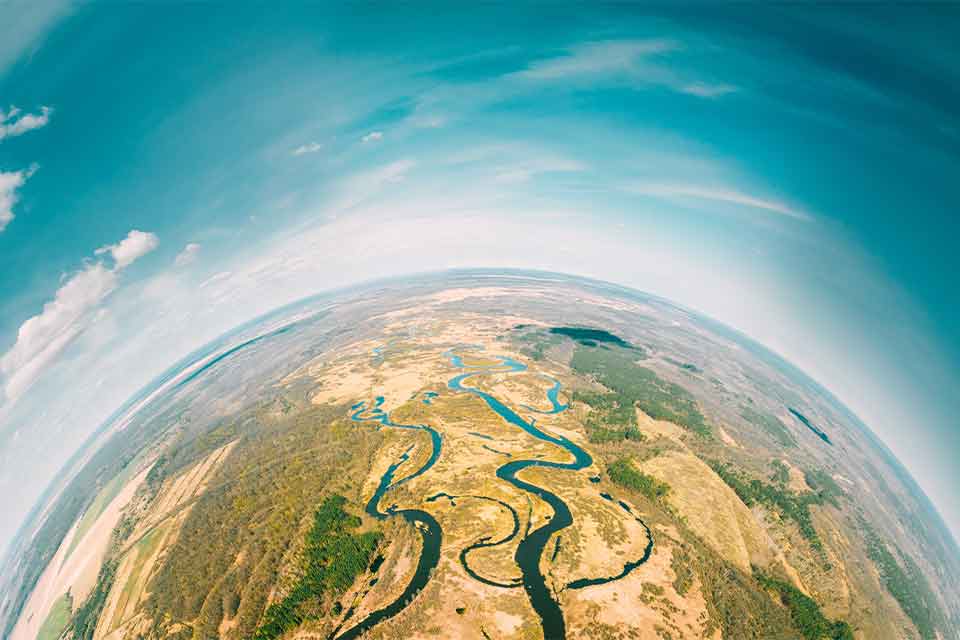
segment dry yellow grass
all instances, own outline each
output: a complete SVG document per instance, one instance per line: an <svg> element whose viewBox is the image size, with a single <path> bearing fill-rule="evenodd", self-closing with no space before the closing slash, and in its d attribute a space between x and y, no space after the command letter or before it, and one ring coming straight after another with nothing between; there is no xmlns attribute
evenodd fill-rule
<svg viewBox="0 0 960 640"><path fill-rule="evenodd" d="M691 453L673 451L649 460L641 465L642 470L666 482L672 487L667 500L699 535L720 555L745 572L750 573L751 561L765 567L773 557L772 543L750 510L711 468Z"/></svg>
<svg viewBox="0 0 960 640"><path fill-rule="evenodd" d="M615 630L623 637L660 640L664 637L657 629L668 631L672 639L698 640L708 637L705 632L708 616L705 601L697 581L682 597L672 588L676 576L671 566L673 547L669 537L657 531L657 543L649 561L621 580L576 591L566 591L563 595L563 602L568 621L568 638L595 638L599 629Z"/></svg>

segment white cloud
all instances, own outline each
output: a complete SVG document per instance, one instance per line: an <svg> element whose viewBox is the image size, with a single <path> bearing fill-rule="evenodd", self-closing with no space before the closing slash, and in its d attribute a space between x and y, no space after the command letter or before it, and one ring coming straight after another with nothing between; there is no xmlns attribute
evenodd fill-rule
<svg viewBox="0 0 960 640"><path fill-rule="evenodd" d="M640 59L646 56L668 52L677 48L677 44L672 41L663 39L641 40L607 41L585 43L571 48L566 55L535 62L527 69L514 75L518 77L537 80L553 80L564 79L574 76L633 70Z"/></svg>
<svg viewBox="0 0 960 640"><path fill-rule="evenodd" d="M361 142L364 143L372 142L381 140L383 137L383 133L380 131L373 131L361 137Z"/></svg>
<svg viewBox="0 0 960 640"><path fill-rule="evenodd" d="M234 274L230 271L222 271L211 276L198 285L198 289L203 289L229 279Z"/></svg>
<svg viewBox="0 0 960 640"><path fill-rule="evenodd" d="M36 166L26 170L11 172L0 172L0 232L4 231L7 225L14 219L13 206L17 203L18 197L16 192L36 170Z"/></svg>
<svg viewBox="0 0 960 640"><path fill-rule="evenodd" d="M703 82L692 82L692 83L678 87L680 92L704 98L714 98L734 92L738 90L736 86L722 83L714 84Z"/></svg>
<svg viewBox="0 0 960 640"><path fill-rule="evenodd" d="M534 157L499 167L493 178L499 182L514 183L525 182L540 174L551 173L566 173L583 171L586 167L580 162L562 157L545 155L546 156Z"/></svg>
<svg viewBox="0 0 960 640"><path fill-rule="evenodd" d="M101 302L116 287L117 273L100 263L94 263L69 278L56 293L53 299L45 304L41 313L27 320L20 326L14 346L0 358L0 372L4 377L4 391L7 400L15 400L28 388L57 355L95 319L93 312Z"/></svg>
<svg viewBox="0 0 960 640"><path fill-rule="evenodd" d="M806 213L779 201L761 198L730 189L724 188L703 187L698 185L667 183L644 183L629 187L628 191L641 195L669 199L697 199L745 206L802 220L811 220L810 216Z"/></svg>
<svg viewBox="0 0 960 640"><path fill-rule="evenodd" d="M201 244L190 242L183 249L176 257L174 263L175 267L182 267L194 262L201 247Z"/></svg>
<svg viewBox="0 0 960 640"><path fill-rule="evenodd" d="M47 125L49 121L49 117L52 112L51 108L47 106L42 106L38 114L31 114L29 113L21 115L21 110L12 106L8 112L0 111L0 141L7 137L15 137L32 130L41 128Z"/></svg>
<svg viewBox="0 0 960 640"><path fill-rule="evenodd" d="M724 83L707 82L699 79L691 79L690 74L674 61L666 62L665 56L683 49L682 44L670 39L649 39L645 40L617 40L580 43L568 49L565 55L534 62L525 70L511 74L507 78L538 82L594 82L601 78L607 81L616 81L634 86L662 86L677 92L702 98L715 98L739 90L736 86Z"/></svg>
<svg viewBox="0 0 960 640"><path fill-rule="evenodd" d="M293 150L293 155L297 156L319 152L323 147L320 143L314 142L310 142L302 145Z"/></svg>
<svg viewBox="0 0 960 640"><path fill-rule="evenodd" d="M527 144L509 142L485 145L467 148L446 156L443 161L449 165L459 166L474 165L484 171L492 170L491 179L501 183L520 183L528 181L537 175L551 173L568 173L584 171L588 167L580 161L566 155Z"/></svg>
<svg viewBox="0 0 960 640"><path fill-rule="evenodd" d="M14 345L0 357L0 373L3 379L3 391L7 402L13 403L36 381L66 347L95 324L102 315L101 304L117 287L119 273L136 259L157 246L156 235L132 230L122 242L96 250L97 256L109 252L113 257L115 263L112 268L100 261L88 262L83 269L67 278L54 295L53 299L47 302L40 313L28 319L20 326Z"/></svg>
<svg viewBox="0 0 960 640"><path fill-rule="evenodd" d="M100 255L109 253L115 261L115 268L119 270L128 266L140 257L156 248L159 240L155 234L132 229L126 237L117 244L104 246L96 249L95 254Z"/></svg>

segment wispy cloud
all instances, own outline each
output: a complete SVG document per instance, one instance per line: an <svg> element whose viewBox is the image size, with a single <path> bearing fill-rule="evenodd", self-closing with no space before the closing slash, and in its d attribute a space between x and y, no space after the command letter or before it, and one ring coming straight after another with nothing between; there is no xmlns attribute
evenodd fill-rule
<svg viewBox="0 0 960 640"><path fill-rule="evenodd" d="M419 104L418 107L414 112L407 120L414 128L429 129L436 129L445 126L448 122L448 117L441 113L434 113L426 112Z"/></svg>
<svg viewBox="0 0 960 640"><path fill-rule="evenodd" d="M694 82L689 84L676 87L678 91L699 97L706 98L713 98L722 96L737 91L738 88L732 85L723 83L717 83L713 84L704 82Z"/></svg>
<svg viewBox="0 0 960 640"><path fill-rule="evenodd" d="M196 259L202 245L192 242L186 245L176 257L174 261L174 266L179 268L193 263Z"/></svg>
<svg viewBox="0 0 960 640"><path fill-rule="evenodd" d="M378 141L383 138L383 133L380 131L373 131L361 137L361 143L366 143Z"/></svg>
<svg viewBox="0 0 960 640"><path fill-rule="evenodd" d="M6 72L8 68L36 47L57 23L74 9L74 5L66 0L49 0L51 1L22 3L14 11L9 2L3 4L3 20L0 20L0 75Z"/></svg>
<svg viewBox="0 0 960 640"><path fill-rule="evenodd" d="M292 153L296 156L315 153L321 150L324 146L319 143L315 142L311 142L302 145L294 149Z"/></svg>
<svg viewBox="0 0 960 640"><path fill-rule="evenodd" d="M12 172L0 172L0 232L4 231L6 227L14 218L13 208L18 200L17 190L23 186L28 178L37 170L35 165L29 169Z"/></svg>
<svg viewBox="0 0 960 640"><path fill-rule="evenodd" d="M507 79L537 82L617 82L635 86L658 86L668 88L676 92L703 98L715 98L737 91L737 87L732 84L708 81L697 77L696 71L685 70L682 65L673 60L667 61L668 56L684 50L683 44L675 40L658 38L642 40L611 40L580 43L569 48L563 55L534 62L526 69L509 75Z"/></svg>
<svg viewBox="0 0 960 640"><path fill-rule="evenodd" d="M801 220L808 221L812 219L807 213L780 201L758 197L739 191L727 188L707 187L693 184L671 183L641 183L629 186L628 191L640 195L666 199L692 199L744 206L770 213L782 215Z"/></svg>
<svg viewBox="0 0 960 640"><path fill-rule="evenodd" d="M0 374L3 380L3 394L7 403L15 402L42 374L53 363L66 347L96 323L101 316L103 301L116 289L120 272L137 259L157 246L157 238L154 234L133 230L118 243L96 249L95 255L111 255L115 263L112 267L102 261L88 261L83 268L66 279L40 313L28 319L20 326L14 345L0 357Z"/></svg>
<svg viewBox="0 0 960 640"><path fill-rule="evenodd" d="M518 183L525 182L540 174L581 172L587 168L584 163L566 155L520 143L503 143L484 145L465 149L445 158L448 165L473 165L485 169L492 169L492 176L495 181L503 183Z"/></svg>
<svg viewBox="0 0 960 640"><path fill-rule="evenodd" d="M332 208L335 216L340 211L351 208L376 196L391 184L395 184L404 180L409 172L416 166L416 161L410 158L397 160L379 167L352 175L344 180L340 188L341 195L335 202Z"/></svg>
<svg viewBox="0 0 960 640"><path fill-rule="evenodd" d="M0 109L0 140L9 137L15 137L36 129L42 128L48 124L52 109L47 106L42 106L39 113L24 113L15 106L11 106L10 110L5 112Z"/></svg>
<svg viewBox="0 0 960 640"><path fill-rule="evenodd" d="M641 58L678 49L677 43L664 39L646 40L603 41L583 43L572 47L564 55L532 63L527 69L513 74L516 77L537 80L558 80L578 76L602 74L614 72L629 72L634 70Z"/></svg>
<svg viewBox="0 0 960 640"><path fill-rule="evenodd" d="M525 182L537 175L551 173L573 173L587 170L587 165L577 159L565 154L531 144L519 142L506 142L476 146L464 149L445 158L445 163L451 165L473 165L479 169L493 169L493 179L499 182Z"/></svg>

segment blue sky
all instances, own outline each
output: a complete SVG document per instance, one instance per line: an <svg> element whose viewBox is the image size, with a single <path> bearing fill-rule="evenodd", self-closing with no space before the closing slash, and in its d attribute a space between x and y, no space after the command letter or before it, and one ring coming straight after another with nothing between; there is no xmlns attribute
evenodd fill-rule
<svg viewBox="0 0 960 640"><path fill-rule="evenodd" d="M545 268L607 279L665 296L733 325L790 359L847 402L899 456L958 534L960 327L956 217L960 202L960 12L954 7L737 7L676 11L651 7L431 6L272 9L252 7L37 4L0 5L0 511L0 549L69 455L125 399L182 355L260 312L320 290L383 275L464 266Z"/></svg>

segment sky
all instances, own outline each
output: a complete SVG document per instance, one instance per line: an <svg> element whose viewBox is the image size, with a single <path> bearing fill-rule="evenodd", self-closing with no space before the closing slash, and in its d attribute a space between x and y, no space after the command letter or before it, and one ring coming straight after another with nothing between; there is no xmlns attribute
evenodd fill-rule
<svg viewBox="0 0 960 640"><path fill-rule="evenodd" d="M176 360L242 322L303 296L377 277L459 267L521 267L566 272L608 280L666 297L735 327L793 362L849 405L907 467L960 538L960 434L960 254L955 247L960 221L960 10L956 5L918 6L664 6L433 4L270 7L245 5L71 4L41 1L0 6L0 553L62 465L116 408Z"/></svg>

